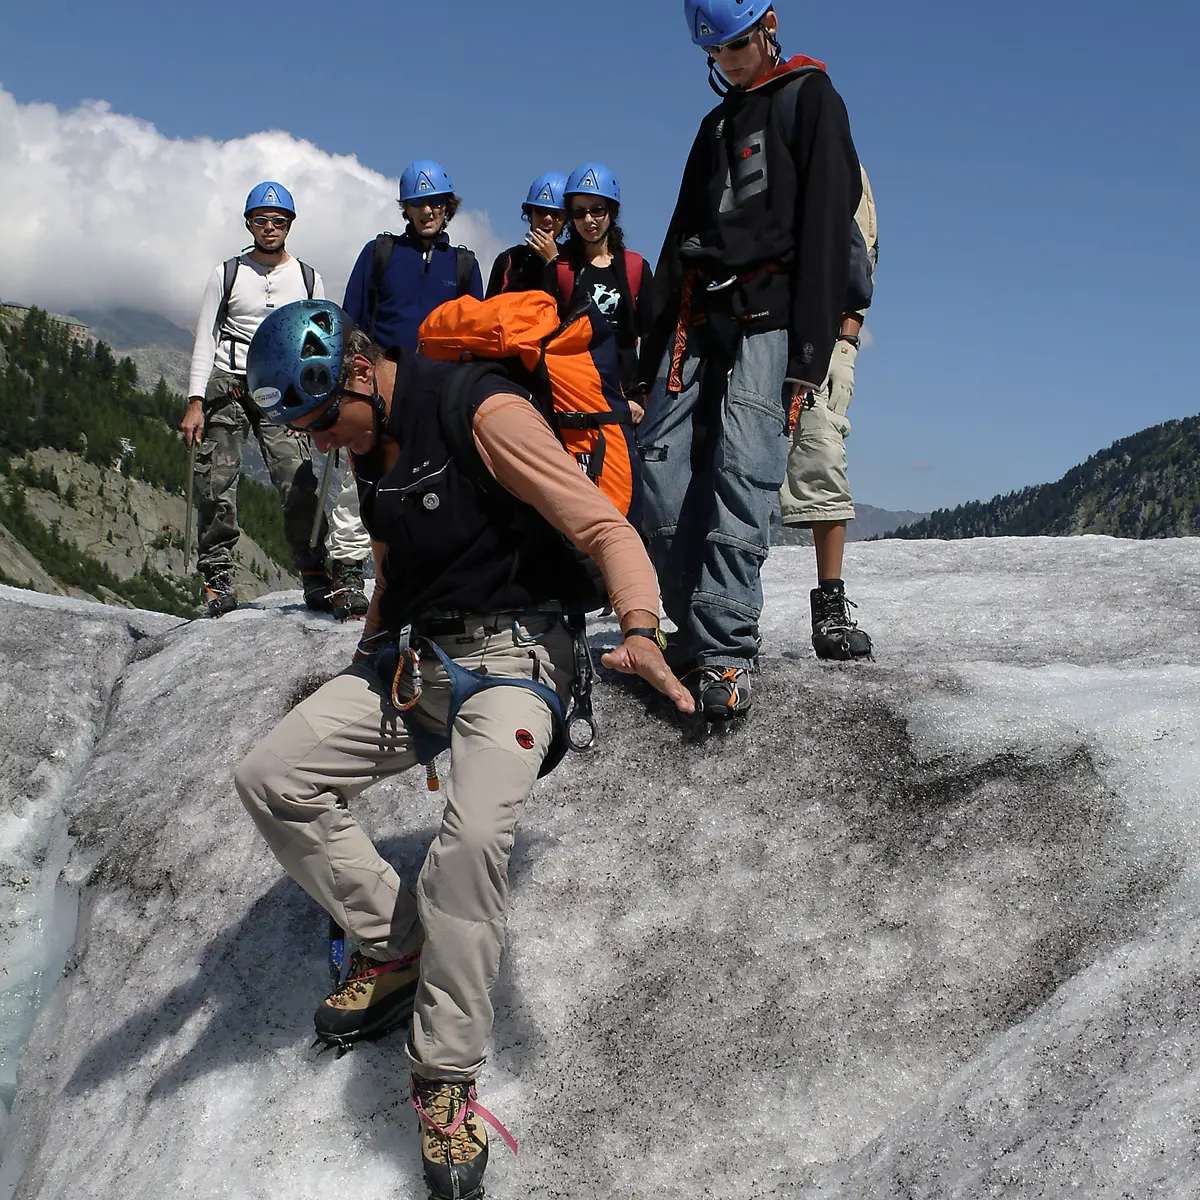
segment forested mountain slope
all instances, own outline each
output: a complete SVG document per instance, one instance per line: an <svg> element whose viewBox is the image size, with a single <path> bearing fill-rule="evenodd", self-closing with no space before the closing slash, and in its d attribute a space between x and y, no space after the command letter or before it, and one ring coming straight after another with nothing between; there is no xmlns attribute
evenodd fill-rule
<svg viewBox="0 0 1200 1200"><path fill-rule="evenodd" d="M949 509L935 511L923 520L895 530L886 536L911 539L1093 534L1142 539L1188 536L1200 529L1200 417L1191 417L1154 426L1119 441L1066 473L1060 480Z"/></svg>
<svg viewBox="0 0 1200 1200"><path fill-rule="evenodd" d="M136 365L128 358L117 360L105 342L72 343L65 328L35 308L20 322L0 321L0 581L188 615L195 613L200 593L198 577L182 573L188 455L177 429L184 405L161 378L151 392L140 388ZM243 480L239 488L239 516L248 535L239 545L239 588L247 597L292 586L278 501L273 491Z"/></svg>

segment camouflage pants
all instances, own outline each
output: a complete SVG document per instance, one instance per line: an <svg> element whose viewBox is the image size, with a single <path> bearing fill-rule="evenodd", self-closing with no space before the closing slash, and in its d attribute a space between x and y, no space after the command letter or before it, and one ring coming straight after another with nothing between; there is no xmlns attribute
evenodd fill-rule
<svg viewBox="0 0 1200 1200"><path fill-rule="evenodd" d="M198 517L198 566L204 577L233 570L233 551L240 536L236 504L238 480L241 474L243 449L247 435L252 432L259 442L269 473L282 502L285 533L297 572L324 568L326 523L323 519L317 546L311 550L308 543L317 506L317 484L307 440L295 439L283 428L259 420L251 421L244 406L231 394L232 385L241 382L225 372L214 371L204 399L205 422L202 441L197 453L194 483Z"/></svg>

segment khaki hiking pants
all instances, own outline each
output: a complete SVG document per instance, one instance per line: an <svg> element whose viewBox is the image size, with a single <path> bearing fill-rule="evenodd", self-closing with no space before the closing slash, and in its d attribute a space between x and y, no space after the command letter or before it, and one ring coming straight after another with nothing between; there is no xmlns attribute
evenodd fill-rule
<svg viewBox="0 0 1200 1200"><path fill-rule="evenodd" d="M420 873L415 896L407 890L352 816L349 804L375 781L411 768L418 762L403 722L393 714L380 681L362 665L348 668L291 711L246 757L234 776L240 798L284 869L344 928L366 956L386 961L404 956L422 945L421 974L408 1052L415 1075L466 1082L479 1076L493 1022L490 993L498 974L505 934L509 860L520 810L530 792L553 736L552 714L544 701L528 689L503 685L479 692L463 705L454 724L451 745L452 763L441 824ZM464 634L435 639L451 659L472 670L486 669L490 676L532 679L568 698L573 668L571 637L557 617L531 616L522 622L516 637L510 616L468 618ZM422 728L444 732L451 691L446 671L432 654L422 656L423 691L413 712Z"/></svg>

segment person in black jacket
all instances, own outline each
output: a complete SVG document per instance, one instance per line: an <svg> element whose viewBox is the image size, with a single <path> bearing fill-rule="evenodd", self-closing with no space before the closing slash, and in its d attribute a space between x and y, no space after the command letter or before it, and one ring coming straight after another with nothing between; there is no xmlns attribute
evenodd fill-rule
<svg viewBox="0 0 1200 1200"><path fill-rule="evenodd" d="M706 718L726 720L750 709L750 672L757 658L762 597L760 569L768 554L770 517L785 472L790 428L806 398L823 385L848 293L852 219L861 195L860 170L844 104L819 62L801 55L784 62L777 40L777 14L761 0L685 0L693 40L709 53L710 80L723 99L704 119L693 145L658 266L653 323L643 341L641 362L650 393L639 437L645 461L646 534L663 591L664 610L679 629L673 649L676 661L695 664L687 680Z"/></svg>
<svg viewBox="0 0 1200 1200"><path fill-rule="evenodd" d="M561 173L549 172L539 177L531 185L526 202L522 206L522 218L530 225L530 231L522 243L502 252L495 260L486 291L486 298L509 292L543 290L555 295L555 264L559 255L559 243L566 220L564 197L567 176Z"/></svg>

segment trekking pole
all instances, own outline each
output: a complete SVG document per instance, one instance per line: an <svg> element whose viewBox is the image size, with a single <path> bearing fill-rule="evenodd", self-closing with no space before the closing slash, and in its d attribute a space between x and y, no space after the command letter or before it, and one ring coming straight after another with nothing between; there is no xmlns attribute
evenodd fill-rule
<svg viewBox="0 0 1200 1200"><path fill-rule="evenodd" d="M186 485L186 507L184 541L184 563L183 572L185 576L189 573L190 565L190 545L193 521L193 505L194 475L198 444L198 440L192 440L189 452L189 461Z"/></svg>
<svg viewBox="0 0 1200 1200"><path fill-rule="evenodd" d="M337 450L332 450L327 454L319 488L316 510L309 540L309 548L314 549L318 541L321 522L324 515L324 507L331 485L333 472L336 464Z"/></svg>

